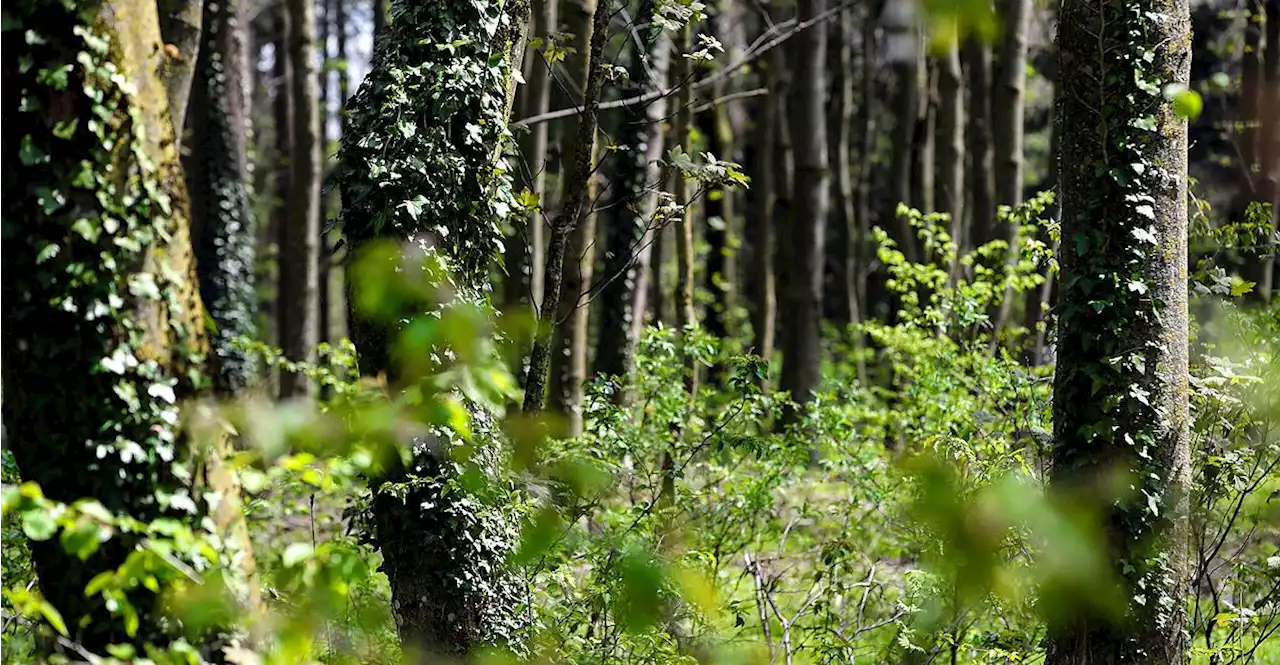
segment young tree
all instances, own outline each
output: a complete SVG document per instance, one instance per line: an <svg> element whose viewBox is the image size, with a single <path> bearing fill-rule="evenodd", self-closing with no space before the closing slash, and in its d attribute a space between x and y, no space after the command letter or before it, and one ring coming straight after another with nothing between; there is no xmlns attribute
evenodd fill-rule
<svg viewBox="0 0 1280 665"><path fill-rule="evenodd" d="M568 435L575 436L583 429L581 409L587 375L587 350L589 339L589 301L595 261L596 216L593 210L596 196L596 176L593 166L575 177L563 179L563 200L582 198L581 210L569 238L566 259L562 266L559 307L556 313L550 383L550 403L552 410L566 418ZM574 55L568 59L569 70L576 76L575 82L580 89L587 90L592 66L590 58L594 19L598 10L597 0L583 0L572 5L571 32L576 35ZM579 147L573 141L585 140L593 165L596 147L594 131L590 136L574 137L567 145L566 155L574 155Z"/></svg>
<svg viewBox="0 0 1280 665"><path fill-rule="evenodd" d="M211 537L203 479L211 479L226 508L215 516L217 530L228 546L245 545L233 484L227 483L215 451L195 450L180 425L182 401L199 396L207 345L204 310L197 290L186 192L163 72L165 57L155 3L120 0L56 3L25 0L5 4L3 113L7 133L2 159L6 174L3 189L5 259L3 263L3 418L22 479L39 483L48 499L69 503L90 497L112 514L149 523L162 517L189 528L198 537ZM178 636L175 623L161 621L158 594L141 586L126 590L112 603L103 593L86 593L86 585L103 573L110 589L112 575L144 541L144 534L119 530L83 559L54 537L30 542L41 593L60 613L73 645L99 655L112 643L164 645ZM205 562L251 572L253 560L245 548L239 560ZM126 601L137 614L134 630L122 610ZM133 572L165 576L137 561Z"/></svg>
<svg viewBox="0 0 1280 665"><path fill-rule="evenodd" d="M287 199L287 215L282 235L284 242L279 256L280 266L280 346L287 358L296 361L310 361L319 340L318 317L318 299L319 209L322 159L321 154L320 112L318 106L318 80L315 59L315 22L314 0L286 0L289 17L288 56L292 75L290 81L291 151L289 155L289 185ZM286 397L307 394L310 390L309 382L302 373L283 372L280 379L281 395Z"/></svg>
<svg viewBox="0 0 1280 665"><path fill-rule="evenodd" d="M433 0L403 5L377 38L371 70L349 103L338 176L343 201L342 230L354 252L381 238L409 243L440 258L449 269L455 299L484 306L489 295L488 275L502 236L503 215L514 203L510 179L499 160L520 63L528 6L520 3L474 3L467 0ZM456 433L439 432L413 440L413 461L402 465L397 458L379 477L371 478L373 537L381 551L400 637L407 648L455 658L476 647L513 638L520 621L516 613L516 587L503 564L514 538L505 508L482 495L457 488L454 454ZM394 386L402 372L388 348L394 330L368 312L351 311L351 335L363 375L385 374ZM492 415L472 406L472 431L477 450L472 457L482 461L496 455Z"/></svg>
<svg viewBox="0 0 1280 665"><path fill-rule="evenodd" d="M1187 239L1187 126L1171 100L1188 84L1191 40L1189 2L1064 1L1057 35L1059 94L1056 121L1062 139L1059 153L1062 224L1062 278L1058 308L1058 360L1054 389L1053 486L1103 510L1107 551L1127 604L1119 621L1085 604L1051 609L1047 663L1185 663L1186 538L1189 482Z"/></svg>
<svg viewBox="0 0 1280 665"><path fill-rule="evenodd" d="M820 333L824 231L829 205L826 116L824 111L827 34L823 29L804 30L792 38L793 69L796 75L791 94L790 126L796 154L792 204L789 227L781 236L779 281L785 297L780 303L781 317L787 322L788 332L783 338L783 365L779 386L800 403L810 401L818 387L821 352ZM811 20L826 11L826 0L799 0L797 18L799 22Z"/></svg>
<svg viewBox="0 0 1280 665"><path fill-rule="evenodd" d="M248 72L245 31L247 18L243 0L223 0L205 3L202 40L188 116L191 136L183 163L187 179L201 296L216 327L212 337L215 385L221 390L233 393L252 382L256 370L250 356L232 343L237 337L253 335L256 314L254 228L248 190L247 129Z"/></svg>

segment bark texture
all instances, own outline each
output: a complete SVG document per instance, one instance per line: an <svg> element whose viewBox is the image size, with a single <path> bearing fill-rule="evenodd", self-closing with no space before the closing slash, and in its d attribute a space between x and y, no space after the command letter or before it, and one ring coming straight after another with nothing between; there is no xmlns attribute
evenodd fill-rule
<svg viewBox="0 0 1280 665"><path fill-rule="evenodd" d="M1189 483L1187 244L1187 125L1161 93L1165 84L1188 84L1190 59L1190 14L1187 0L1091 1L1067 0L1062 4L1057 40L1061 86L1056 121L1061 137L1059 159L1062 214L1062 279L1058 309L1058 360L1054 389L1053 487L1093 504L1104 515L1106 545L1123 610L1116 618L1087 603L1066 603L1050 616L1048 664L1185 663L1186 529Z"/></svg>
<svg viewBox="0 0 1280 665"><path fill-rule="evenodd" d="M1022 202L1023 172L1024 94L1027 58L1027 29L1032 0L1001 0L997 3L1003 20L1003 30L998 46L998 54L993 66L992 115L996 203L1004 205L1016 205Z"/></svg>
<svg viewBox="0 0 1280 665"><path fill-rule="evenodd" d="M550 383L550 405L552 410L565 418L567 436L577 436L582 430L582 403L587 375L587 352L589 337L590 309L589 304L595 261L596 215L592 209L596 199L595 154L595 132L588 135L579 135L567 144L566 154L572 155L583 149L588 151L588 167L565 179L562 199L568 201L579 199L577 218L569 235L566 251L566 258L561 267L561 289L552 341L552 357ZM591 48L598 0L584 0L575 5L570 19L571 31L576 35L575 54L569 61L570 70L576 75L576 83L583 91L588 89L592 73ZM586 146L577 146L576 141L586 141Z"/></svg>
<svg viewBox="0 0 1280 665"><path fill-rule="evenodd" d="M789 117L795 156L792 208L787 227L780 235L781 263L779 278L784 297L780 303L781 320L788 329L783 338L783 364L779 386L801 404L810 401L818 387L821 353L820 332L824 233L830 197L825 106L826 78L825 73L827 34L825 30L807 30L792 38L794 82L790 98L792 103ZM802 22L813 19L826 10L826 0L799 0L797 19Z"/></svg>
<svg viewBox="0 0 1280 665"><path fill-rule="evenodd" d="M200 291L216 329L212 335L215 386L228 393L239 391L255 379L257 368L251 357L232 343L238 337L253 336L256 313L254 223L249 203L247 141L248 62L246 48L247 19L244 0L222 0L205 4L202 41L188 115L191 134L184 166L190 197Z"/></svg>
<svg viewBox="0 0 1280 665"><path fill-rule="evenodd" d="M166 47L162 70L168 92L170 114L176 136L181 140L187 109L202 43L203 0L157 0L161 37Z"/></svg>
<svg viewBox="0 0 1280 665"><path fill-rule="evenodd" d="M198 535L209 535L205 508L208 488L223 493L222 509L211 516L228 549L225 565L251 574L253 565L236 502L236 487L221 469L219 450L196 450L180 428L179 401L201 396L198 378L208 346L195 272L186 192L163 72L165 58L155 3L119 1L56 3L31 0L5 4L3 116L6 131L22 139L4 141L3 169L24 176L4 179L3 198L5 256L0 287L3 299L3 419L9 432L20 432L12 447L23 480L37 482L49 499L69 503L91 496L112 513L148 522L164 516L189 526ZM161 620L156 595L142 587L125 592L140 614L137 635L129 636L125 621L84 588L97 574L117 569L141 541L140 535L118 532L85 560L65 551L58 537L30 544L42 595L58 609L75 642L96 654L112 643L164 644L178 635ZM215 636L197 635L193 641L211 658L221 644ZM46 80L43 72L65 67L65 83ZM162 499L180 495L192 500L190 511Z"/></svg>
<svg viewBox="0 0 1280 665"><path fill-rule="evenodd" d="M280 259L280 346L287 358L294 361L312 361L319 338L319 209L322 169L318 77L314 51L315 35L315 8L312 0L287 0L289 16L288 53L292 74L290 79L291 135L287 208ZM280 394L285 397L308 394L312 388L302 373L282 372Z"/></svg>
<svg viewBox="0 0 1280 665"><path fill-rule="evenodd" d="M935 202L938 211L951 214L951 235L960 247L968 245L964 237L964 104L960 58L957 44L951 43L937 59L938 74L937 170Z"/></svg>
<svg viewBox="0 0 1280 665"><path fill-rule="evenodd" d="M994 183L991 159L992 154L991 121L991 50L978 37L972 36L964 41L962 60L965 76L967 122L965 131L966 153L968 164L966 184L971 198L966 210L968 221L968 244L960 247L963 252L986 243L994 237L996 215L994 203Z"/></svg>

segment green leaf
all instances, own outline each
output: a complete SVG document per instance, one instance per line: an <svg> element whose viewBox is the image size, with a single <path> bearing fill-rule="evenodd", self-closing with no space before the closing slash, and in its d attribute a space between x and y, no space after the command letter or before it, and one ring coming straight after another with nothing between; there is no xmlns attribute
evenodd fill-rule
<svg viewBox="0 0 1280 665"><path fill-rule="evenodd" d="M290 544L286 549L282 556L282 564L286 567L292 567L312 556L314 552L314 548L310 543L302 542L296 542Z"/></svg>
<svg viewBox="0 0 1280 665"><path fill-rule="evenodd" d="M55 631L65 637L69 636L68 630L60 613L55 607L46 600L41 599L39 606L39 610L41 614Z"/></svg>
<svg viewBox="0 0 1280 665"><path fill-rule="evenodd" d="M48 509L39 507L22 513L22 527L25 534L34 541L45 541L52 537L57 529L56 521Z"/></svg>
<svg viewBox="0 0 1280 665"><path fill-rule="evenodd" d="M1199 117L1203 109L1203 101L1197 92L1180 83L1175 83L1164 86L1164 98L1173 103L1175 115L1181 119L1194 120Z"/></svg>

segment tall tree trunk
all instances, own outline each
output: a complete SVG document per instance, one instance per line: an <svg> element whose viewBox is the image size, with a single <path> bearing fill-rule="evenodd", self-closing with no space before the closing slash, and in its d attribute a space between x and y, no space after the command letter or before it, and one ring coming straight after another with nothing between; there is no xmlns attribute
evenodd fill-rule
<svg viewBox="0 0 1280 665"><path fill-rule="evenodd" d="M1263 107L1261 128L1262 200L1271 203L1273 228L1280 222L1280 0L1266 0L1265 12L1266 46L1263 63L1265 85L1262 103ZM1273 247L1273 252L1263 258L1265 262L1257 291L1263 302L1270 302L1274 286L1278 258Z"/></svg>
<svg viewBox="0 0 1280 665"><path fill-rule="evenodd" d="M4 423L9 432L22 434L10 444L23 480L38 483L48 499L69 503L93 497L110 513L148 522L165 517L190 528L200 538L210 537L214 525L227 549L203 564L251 574L253 565L236 500L236 487L221 469L220 450L196 450L180 426L180 403L202 396L203 359L208 353L204 311L197 289L187 197L169 105L158 16L154 3L105 0L89 2L6 4L3 39L5 93L0 108L6 130L22 140L6 140L1 158L6 174L2 195L5 251L0 288L6 307L0 312ZM60 612L72 642L98 655L113 643L165 645L182 634L173 622L163 620L158 594L141 586L123 592L138 614L136 630L101 594L85 592L96 575L117 570L144 540L143 535L117 531L84 560L65 549L58 538L29 542L42 596ZM188 636L202 651L215 652L219 635ZM205 521L214 491L222 495L222 508ZM65 70L64 84L46 79L46 71ZM188 496L190 511L168 497Z"/></svg>
<svg viewBox="0 0 1280 665"><path fill-rule="evenodd" d="M377 240L398 241L438 255L451 268L452 303L485 306L489 273L501 235L504 208L512 205L509 176L495 168L511 108L528 15L528 4L477 4L464 0L427 0L399 5L396 19L377 36L371 70L349 103L338 176L343 201L342 232L354 252ZM382 553L398 630L407 654L427 650L426 662L456 658L484 644L502 644L520 629L516 585L504 563L512 545L509 507L458 482L450 437L433 435L406 442L413 450L412 464L396 465L370 480L375 541ZM351 335L363 375L385 374L398 387L402 365L392 362L389 347L396 329L370 313L354 310L351 315ZM493 414L468 401L475 451L469 458L487 470L499 452ZM437 73L471 68L500 74L462 80ZM406 73L403 62L419 63L421 67ZM379 173L399 173L399 178L384 177ZM357 294L360 284L348 285Z"/></svg>
<svg viewBox="0 0 1280 665"><path fill-rule="evenodd" d="M596 179L593 166L578 178L566 178L563 182L565 200L582 197L581 210L568 240L567 257L561 268L561 292L555 319L550 384L550 408L566 419L566 436L577 436L582 430L582 403L587 375L587 349L589 338L589 299L595 260L596 216L592 210L596 196ZM575 53L569 60L569 69L577 77L575 82L580 89L586 90L591 73L592 63L590 59L594 18L598 9L597 0L582 0L575 4L570 21L570 30L575 36ZM586 147L591 156L588 164L594 164L595 137L593 133L581 139L590 142ZM579 147L570 142L565 154L574 154ZM570 190L579 187L584 188L580 193Z"/></svg>
<svg viewBox="0 0 1280 665"><path fill-rule="evenodd" d="M598 125L598 111L604 72L604 45L607 38L609 14L608 7L597 8L592 22L590 48L583 54L589 56L588 73L585 78L583 108L572 144L574 150L566 154L568 161L564 170L566 199L563 209L551 227L544 273L546 291L540 307L540 314L530 359L523 405L524 413L535 414L542 411L551 364L552 337L558 325L557 315L561 310L563 278L570 237L589 209L588 183L594 177L593 158L595 138ZM576 300L578 294L568 290L564 297Z"/></svg>
<svg viewBox="0 0 1280 665"><path fill-rule="evenodd" d="M912 204L912 182L913 148L916 144L917 118L920 107L921 75L918 28L911 4L902 0L889 0L881 20L885 31L886 56L893 73L893 98L891 106L894 123L888 199L884 201L883 225L894 230L892 236L909 261L916 262L919 257L918 244L914 232L905 220L897 217L896 210L900 203Z"/></svg>
<svg viewBox="0 0 1280 665"><path fill-rule="evenodd" d="M188 115L192 138L183 164L187 179L201 297L216 326L212 338L215 388L232 394L255 380L256 367L251 356L232 343L236 338L254 335L256 306L255 278L255 227L249 200L247 144L248 128L248 68L245 32L247 17L243 0L224 0L205 4L203 20L204 28Z"/></svg>
<svg viewBox="0 0 1280 665"><path fill-rule="evenodd" d="M548 123L537 123L518 137L523 165L516 168L524 187L539 197L540 209L531 212L522 220L518 220L504 242L504 259L507 277L503 284L502 299L503 309L513 313L520 309L532 313L542 299L544 227L542 206L546 203L546 175L547 171ZM524 77L528 84L517 89L516 105L524 118L549 111L551 87L550 65L538 49L529 47L524 58ZM557 0L537 0L533 4L532 38L546 41L557 26Z"/></svg>
<svg viewBox="0 0 1280 665"><path fill-rule="evenodd" d="M1057 128L1061 133L1062 277L1058 307L1058 361L1055 375L1052 486L1094 503L1106 515L1106 553L1122 586L1118 597L1128 604L1124 619L1113 622L1086 607L1061 607L1051 618L1047 664L1185 663L1184 608L1188 590L1186 546L1189 475L1187 247L1187 125L1160 92L1162 85L1189 83L1190 19L1188 1L1064 0L1058 24L1059 81ZM1115 178L1117 172L1132 173L1142 164L1141 177ZM1109 488L1131 485L1119 498Z"/></svg>
<svg viewBox="0 0 1280 665"><path fill-rule="evenodd" d="M785 298L780 304L780 313L788 328L783 340L783 364L779 385L798 403L806 403L813 398L820 380L821 339L820 332L824 230L829 206L829 177L826 146L827 137L824 107L827 34L824 29L807 30L792 38L793 67L795 82L791 92L792 107L790 117L795 156L792 208L787 232L781 234L781 267L779 277ZM799 22L813 20L826 10L826 0L799 0L797 18Z"/></svg>
<svg viewBox="0 0 1280 665"><path fill-rule="evenodd" d="M964 218L964 105L960 59L958 45L953 41L937 59L938 73L937 175L935 199L937 210L951 215L951 236L959 247L966 246Z"/></svg>
<svg viewBox="0 0 1280 665"><path fill-rule="evenodd" d="M704 313L704 325L709 334L719 339L727 339L729 335L728 317L733 305L732 274L730 256L733 250L729 242L733 221L732 188L725 186L709 192L704 203L705 219L705 235L708 251L703 279L706 291L712 296ZM726 104L720 104L699 114L700 131L707 139L709 151L718 158L735 161L733 145L733 129Z"/></svg>
<svg viewBox="0 0 1280 665"><path fill-rule="evenodd" d="M290 97L292 128L287 216L283 236L285 243L280 255L280 278L281 348L288 359L295 361L311 361L318 341L318 264L319 208L321 172L320 119L314 46L316 25L313 0L287 0L289 16L288 58L291 64ZM307 394L312 387L303 373L282 372L280 394L285 397Z"/></svg>
<svg viewBox="0 0 1280 665"><path fill-rule="evenodd" d="M1002 13L1003 29L993 70L992 122L994 130L993 155L996 201L1000 205L1016 206L1022 202L1023 176L1024 95L1027 55L1026 36L1031 0L999 0L997 4ZM1010 319L1015 299L1012 289L1008 287L994 317L993 332L993 346ZM1017 242L1018 226L1010 224L1003 231L1003 236L1010 244L1007 262L1012 265L1018 261L1020 252Z"/></svg>
<svg viewBox="0 0 1280 665"><path fill-rule="evenodd" d="M665 143L662 122L666 114L665 97L642 107L627 108L619 142L628 150L619 156L617 180L626 199L626 204L612 206L610 219L605 228L605 284L600 292L600 330L595 351L595 370L599 375L625 377L632 371L636 346L643 321L648 269L654 236L650 226L657 204L656 194L661 172L659 164ZM642 95L665 85L670 58L670 43L657 26L646 29L642 45L637 45L631 79L636 82L629 93ZM618 402L625 402L629 393L625 385L615 394ZM646 3L646 10L651 12L652 4Z"/></svg>
<svg viewBox="0 0 1280 665"><path fill-rule="evenodd" d="M998 204L1014 206L1022 202L1023 175L1024 87L1027 58L1027 30L1031 0L999 0L998 4L1003 18L1003 30L998 47L998 54L993 66L992 117L994 155L993 160L996 200Z"/></svg>
<svg viewBox="0 0 1280 665"><path fill-rule="evenodd" d="M157 0L161 37L166 46L166 56L161 65L168 92L170 114L176 137L181 141L183 134L189 100L202 41L203 0Z"/></svg>
<svg viewBox="0 0 1280 665"><path fill-rule="evenodd" d="M965 133L968 160L967 185L971 198L966 210L968 218L968 244L959 247L962 253L984 244L995 238L996 224L996 209L994 203L994 185L992 160L991 99L991 49L977 36L970 36L964 42L962 56L966 80L967 122Z"/></svg>
<svg viewBox="0 0 1280 665"><path fill-rule="evenodd" d="M874 303L869 299L868 282L873 270L874 249L871 240L872 216L880 198L876 193L877 171L875 167L878 101L877 78L877 30L875 8L868 4L862 19L860 56L861 60L860 103L857 138L858 188L858 205L856 215L856 274L854 286L863 317L875 317ZM864 362L859 358L859 376L865 376Z"/></svg>
<svg viewBox="0 0 1280 665"><path fill-rule="evenodd" d="M326 185L330 174L328 152L331 102L330 97L332 91L331 78L333 63L331 59L329 46L338 0L316 0L318 35L315 43L318 50L318 95L320 162L320 180L318 205L316 246L317 284L316 295L317 343L331 341L330 296L329 284L331 277L330 255L324 227L330 216L330 197Z"/></svg>
<svg viewBox="0 0 1280 665"><path fill-rule="evenodd" d="M279 348L283 343L281 324L283 319L280 287L282 274L282 254L288 211L287 201L290 178L290 160L293 126L291 95L293 73L291 64L287 56L289 27L288 11L282 0L273 7L272 33L273 61L272 74L273 82L272 111L274 139L274 149L270 191L270 215L267 232L271 248L268 280L271 285L264 319L270 322L270 335L264 338ZM279 388L279 375L273 377L273 388Z"/></svg>
<svg viewBox="0 0 1280 665"><path fill-rule="evenodd" d="M938 103L938 69L933 60L929 59L924 62L922 95L915 135L913 176L912 183L911 206L923 212L932 212L936 210L935 200L936 150Z"/></svg>
<svg viewBox="0 0 1280 665"><path fill-rule="evenodd" d="M856 200L852 156L855 103L855 84L853 48L856 31L854 9L845 7L837 16L832 30L835 47L827 54L832 63L832 97L828 124L833 135L828 143L828 160L834 170L833 186L834 198L831 205L830 236L826 252L833 267L829 284L833 287L827 295L827 309L842 329L860 319L856 287L855 212Z"/></svg>

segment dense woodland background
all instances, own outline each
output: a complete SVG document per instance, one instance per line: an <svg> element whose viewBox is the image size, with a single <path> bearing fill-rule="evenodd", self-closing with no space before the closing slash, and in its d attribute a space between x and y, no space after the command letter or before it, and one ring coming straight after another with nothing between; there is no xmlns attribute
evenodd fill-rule
<svg viewBox="0 0 1280 665"><path fill-rule="evenodd" d="M1280 663L1280 308L1274 304L1280 173L1280 0L399 0L11 0L3 6L3 662L8 663L905 663Z"/></svg>

